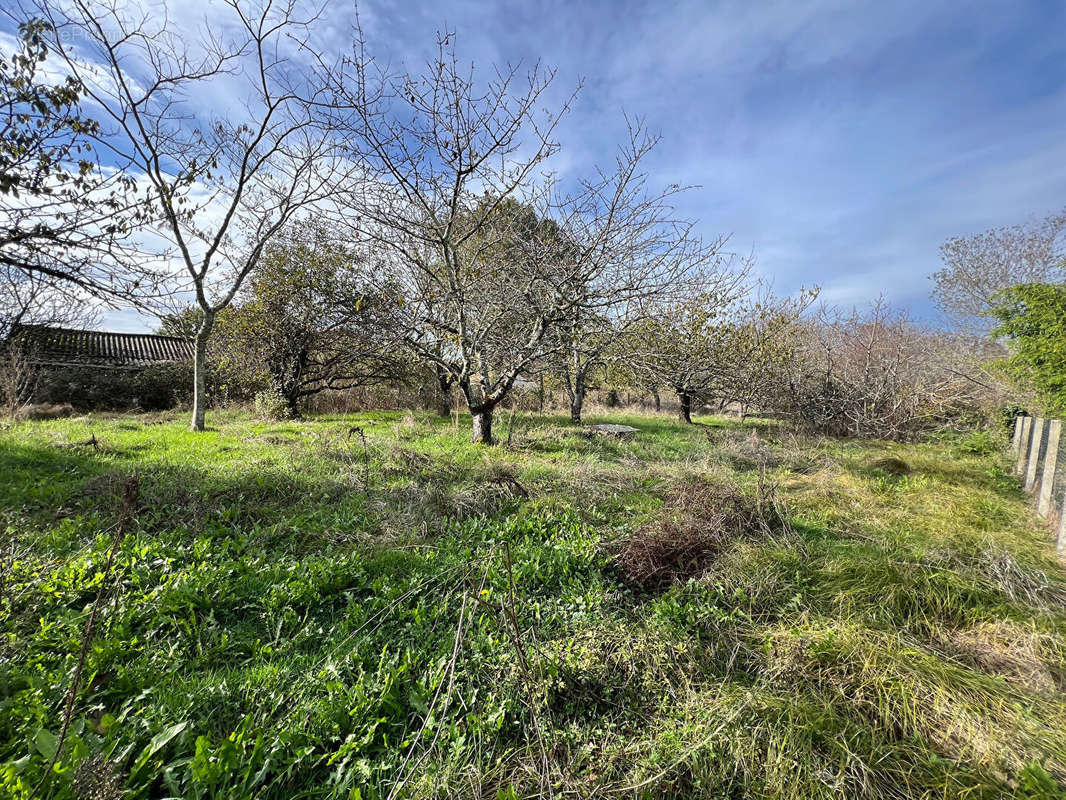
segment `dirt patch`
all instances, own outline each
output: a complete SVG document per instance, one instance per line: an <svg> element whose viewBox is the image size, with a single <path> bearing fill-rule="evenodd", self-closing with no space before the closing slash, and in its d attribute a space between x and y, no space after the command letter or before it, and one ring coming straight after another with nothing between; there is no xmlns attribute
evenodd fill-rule
<svg viewBox="0 0 1066 800"><path fill-rule="evenodd" d="M659 591L674 583L680 583L703 574L710 568L721 551L733 541L769 537L785 530L787 526L773 486L762 480L754 493L749 493L728 482L697 481L680 486L671 494L656 520L623 541L615 560L628 584L641 591Z"/></svg>

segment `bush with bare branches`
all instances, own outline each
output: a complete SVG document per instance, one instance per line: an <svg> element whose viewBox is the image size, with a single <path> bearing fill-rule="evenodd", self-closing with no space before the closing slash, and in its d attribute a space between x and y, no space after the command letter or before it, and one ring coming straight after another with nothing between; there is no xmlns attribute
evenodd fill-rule
<svg viewBox="0 0 1066 800"><path fill-rule="evenodd" d="M8 419L15 419L21 410L31 402L38 384L38 370L33 365L28 348L9 341L0 343L0 404L0 408Z"/></svg>
<svg viewBox="0 0 1066 800"><path fill-rule="evenodd" d="M993 345L958 333L950 333L914 322L905 314L878 300L865 314L855 310L848 313L824 309L807 323L802 334L802 346L782 385L781 407L790 412L801 426L829 435L901 440L930 430L987 419L1005 398L1005 389L986 369Z"/></svg>

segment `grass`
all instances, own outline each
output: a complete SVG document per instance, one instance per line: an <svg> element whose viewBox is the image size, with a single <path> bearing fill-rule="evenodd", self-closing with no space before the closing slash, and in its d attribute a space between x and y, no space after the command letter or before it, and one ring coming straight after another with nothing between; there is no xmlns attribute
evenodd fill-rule
<svg viewBox="0 0 1066 800"><path fill-rule="evenodd" d="M423 414L377 413L279 424L218 412L206 434L188 433L178 415L99 416L22 424L0 434L0 619L0 797L53 797L326 798L534 797L717 798L1053 798L1066 787L1066 574L992 438L976 434L907 445L803 438L772 422L711 420L686 428L665 417L618 414L598 419L640 428L632 442L585 436L562 418L520 416L496 432L511 445L488 449L467 444L467 428ZM635 586L618 554L629 544L699 533L719 517L690 498L747 497L759 509L760 484L772 483L786 524L714 536L697 565L666 546L680 579ZM64 746L48 778L88 617L99 592L101 608ZM121 540L110 574L104 572L128 476L141 482L136 524Z"/></svg>

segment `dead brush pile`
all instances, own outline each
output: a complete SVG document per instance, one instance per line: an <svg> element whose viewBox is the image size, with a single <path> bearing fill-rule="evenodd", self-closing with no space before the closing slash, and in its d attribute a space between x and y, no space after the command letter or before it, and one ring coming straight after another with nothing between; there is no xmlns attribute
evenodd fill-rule
<svg viewBox="0 0 1066 800"><path fill-rule="evenodd" d="M622 542L615 559L627 584L640 591L654 592L705 574L722 551L734 541L775 537L790 529L773 485L761 477L753 494L728 481L699 480L681 485L671 493L657 518Z"/></svg>

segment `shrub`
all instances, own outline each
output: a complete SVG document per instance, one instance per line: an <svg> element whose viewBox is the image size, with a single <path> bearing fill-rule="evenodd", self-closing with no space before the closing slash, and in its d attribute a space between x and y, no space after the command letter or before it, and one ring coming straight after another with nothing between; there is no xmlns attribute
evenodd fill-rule
<svg viewBox="0 0 1066 800"><path fill-rule="evenodd" d="M993 332L993 336L1004 337L1011 342L1011 353L1001 364L1007 374L1024 385L1033 388L1050 414L1066 414L1066 285L1036 283L1016 286L1001 293L998 297L999 304L991 311L1000 324Z"/></svg>
<svg viewBox="0 0 1066 800"><path fill-rule="evenodd" d="M290 409L284 397L276 389L264 389L255 394L254 401L254 407L256 415L263 419L276 421L290 418Z"/></svg>
<svg viewBox="0 0 1066 800"><path fill-rule="evenodd" d="M780 382L777 403L803 427L825 435L902 440L939 429L970 427L990 421L1004 400L1005 392L987 372L995 346L917 324L880 302L867 313L852 312L848 315L825 313L808 324L799 353Z"/></svg>

